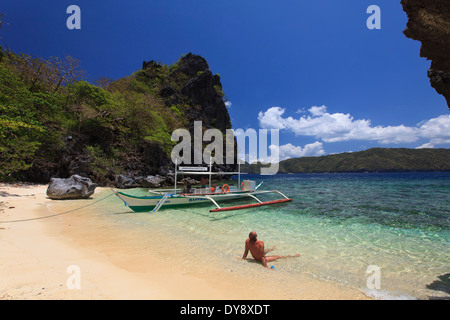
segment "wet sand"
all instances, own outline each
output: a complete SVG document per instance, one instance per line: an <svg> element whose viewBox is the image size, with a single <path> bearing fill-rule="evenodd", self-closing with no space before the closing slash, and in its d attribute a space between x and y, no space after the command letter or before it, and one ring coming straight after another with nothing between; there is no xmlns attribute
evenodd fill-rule
<svg viewBox="0 0 450 320"><path fill-rule="evenodd" d="M216 300L271 300L348 299L353 300L368 299L361 291L308 277L292 282L277 278L276 273L248 260L249 269L255 271L251 275L227 270L217 264L213 254L206 248L191 261L181 252L186 252L190 244L174 239L168 238L163 234L152 234L152 241L143 241L144 235L142 230L122 229L110 220L89 213L89 208L75 210L66 214L58 215L72 209L86 206L86 200L54 201L45 196L47 185L1 184L0 191L0 299L101 299ZM98 187L91 201L96 201L104 189ZM238 248L235 259L241 255Z"/></svg>

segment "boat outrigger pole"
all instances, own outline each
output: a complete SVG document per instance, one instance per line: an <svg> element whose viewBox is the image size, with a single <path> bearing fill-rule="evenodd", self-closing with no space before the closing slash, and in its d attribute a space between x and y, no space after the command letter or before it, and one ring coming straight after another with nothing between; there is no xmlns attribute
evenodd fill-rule
<svg viewBox="0 0 450 320"><path fill-rule="evenodd" d="M217 203L217 202L210 199L217 208L215 209L210 210L210 212L220 212L227 211L238 210L256 207L276 204L288 202L291 202L292 200L293 199L289 198L282 193L276 190L272 190L274 191L264 191L249 193L245 194L245 195L254 199L258 202L256 203L243 205L227 207L220 207ZM284 199L281 199L263 202L256 197L255 194L262 194L265 193L277 193L284 197Z"/></svg>

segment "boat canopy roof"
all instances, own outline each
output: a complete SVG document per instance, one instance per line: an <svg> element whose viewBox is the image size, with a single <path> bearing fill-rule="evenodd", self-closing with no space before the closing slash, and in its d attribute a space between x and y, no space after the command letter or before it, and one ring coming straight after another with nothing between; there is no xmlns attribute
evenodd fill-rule
<svg viewBox="0 0 450 320"><path fill-rule="evenodd" d="M217 172L209 171L209 167L184 167L180 166L178 172L178 173L194 175L230 175L245 174L247 173L235 172L231 172L221 171Z"/></svg>
<svg viewBox="0 0 450 320"><path fill-rule="evenodd" d="M190 171L192 172L184 171L178 171L178 173L194 175L230 175L245 174L247 173L233 172L200 172Z"/></svg>

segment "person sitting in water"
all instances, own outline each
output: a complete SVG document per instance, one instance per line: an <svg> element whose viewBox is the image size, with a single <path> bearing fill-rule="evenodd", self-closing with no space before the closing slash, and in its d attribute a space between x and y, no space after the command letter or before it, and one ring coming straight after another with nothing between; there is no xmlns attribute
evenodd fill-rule
<svg viewBox="0 0 450 320"><path fill-rule="evenodd" d="M270 256L266 256L266 252L267 253L275 249L274 247L265 251L264 246L264 241L258 241L256 232L252 231L249 236L245 243L245 250L242 259L246 259L249 251L255 260L262 262L263 266L268 269L271 269L267 265L268 262L272 262L278 259L292 257L299 257L300 254L284 256L278 255Z"/></svg>
<svg viewBox="0 0 450 320"><path fill-rule="evenodd" d="M187 194L191 193L191 184L187 181L183 182L185 183L185 186L184 193L188 193Z"/></svg>
<svg viewBox="0 0 450 320"><path fill-rule="evenodd" d="M201 186L202 188L206 188L206 186L208 182L208 180L204 177L202 175L201 180Z"/></svg>

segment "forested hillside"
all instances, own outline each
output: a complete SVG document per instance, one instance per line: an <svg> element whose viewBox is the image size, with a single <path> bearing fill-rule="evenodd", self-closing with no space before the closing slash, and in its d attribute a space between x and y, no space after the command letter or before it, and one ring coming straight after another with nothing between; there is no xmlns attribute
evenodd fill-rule
<svg viewBox="0 0 450 320"><path fill-rule="evenodd" d="M205 58L191 54L183 55L175 64L167 65L154 61L144 62L141 69L126 77L116 80L101 78L94 84L85 81L81 62L70 56L44 59L1 49L0 54L0 181L26 181L47 183L51 177L66 177L72 174L79 174L89 177L101 185L112 185L118 175L133 177L159 174L164 175L172 166L169 156L175 142L171 141L171 133L178 128L192 129L194 121L202 121L204 128L217 128L223 131L232 127L225 103L220 76L211 72Z"/></svg>
<svg viewBox="0 0 450 320"><path fill-rule="evenodd" d="M394 148L373 148L365 151L337 154L318 157L307 157L284 160L279 163L279 173L311 173L315 172L319 173L326 172L396 172L419 171L450 171L450 149L416 149ZM246 166L245 170L254 173L259 173L261 164L255 164L250 166Z"/></svg>

